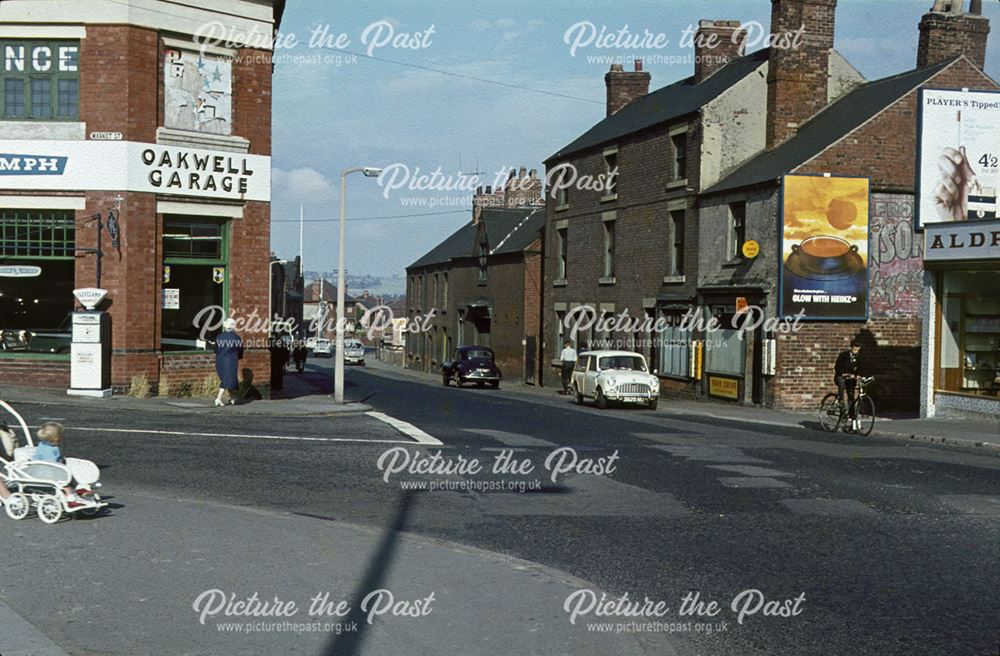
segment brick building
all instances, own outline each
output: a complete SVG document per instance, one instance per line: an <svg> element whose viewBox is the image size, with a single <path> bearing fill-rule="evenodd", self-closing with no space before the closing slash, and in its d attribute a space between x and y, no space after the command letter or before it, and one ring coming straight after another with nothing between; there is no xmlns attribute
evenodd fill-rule
<svg viewBox="0 0 1000 656"><path fill-rule="evenodd" d="M570 162L583 173L597 174L618 167L619 177L612 194L574 190L547 197L547 242L545 292L545 358L553 365L566 329L559 320L580 304L591 306L598 316L620 314L661 320L667 327L658 335L583 332L579 342L605 341L647 353L663 381L666 396L707 397L715 378L734 382L722 395L740 402L795 408L814 407L831 386L833 359L855 337L867 345L868 364L879 376L879 407L915 408L918 404L922 289L920 240L913 230L915 100L919 88L997 88L982 71L988 23L981 16L928 14L921 23L917 69L869 83L832 48L836 0L772 0L772 32L785 33L805 27L800 48L772 48L745 55L728 46L697 67L694 76L647 94L648 74L613 69L608 75L608 117L547 161L550 177L554 167ZM730 327L739 301L759 307L767 319L778 316L781 175L797 173L871 177L868 320L806 323L793 335L750 330L739 340L735 329L712 335L680 322L685 313ZM738 24L728 21L701 21L700 30L721 33L726 44ZM759 244L759 256L746 256L742 246L751 239ZM770 349L776 354L773 373L767 363Z"/></svg>
<svg viewBox="0 0 1000 656"><path fill-rule="evenodd" d="M67 388L70 371L68 321L76 288L99 287L109 292L102 306L111 315L112 385L118 392L126 390L137 375L146 374L153 388L201 382L214 373L212 353L199 349L193 320L204 307L219 306L221 315L265 317L268 310L272 64L270 49L195 45L192 35L211 22L235 34L273 34L285 3L233 0L224 3L148 0L57 3L40 0L6 0L0 4L0 47L3 102L0 118L0 149L5 159L0 175L0 265L23 272L20 276L0 275L0 328L4 335L0 361L0 381ZM252 326L241 331L248 347L243 366L254 370L258 381L269 379L265 334ZM98 238L95 216L100 215L106 232Z"/></svg>
<svg viewBox="0 0 1000 656"><path fill-rule="evenodd" d="M465 225L407 268L407 314L411 322L432 312L427 331L408 334L406 341L406 367L435 373L458 345L475 344L491 347L506 380L540 383L540 349L542 262L542 239L546 213L541 206L519 208L487 207L476 213L476 220Z"/></svg>

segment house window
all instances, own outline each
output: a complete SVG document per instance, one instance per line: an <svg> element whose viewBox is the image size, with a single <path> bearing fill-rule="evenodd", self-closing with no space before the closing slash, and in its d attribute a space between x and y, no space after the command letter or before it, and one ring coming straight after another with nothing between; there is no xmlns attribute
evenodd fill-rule
<svg viewBox="0 0 1000 656"><path fill-rule="evenodd" d="M478 279L480 284L485 284L487 280L488 249L487 243L481 243L479 249L479 255L478 259L479 269Z"/></svg>
<svg viewBox="0 0 1000 656"><path fill-rule="evenodd" d="M0 71L0 86L3 98L3 118L19 120L76 120L79 115L79 41L48 42L0 40L0 56L2 60Z"/></svg>
<svg viewBox="0 0 1000 656"><path fill-rule="evenodd" d="M686 140L687 136L686 132L682 133L676 134L670 137L673 149L673 158L671 176L671 181L676 181L686 179L687 175L686 168L687 152L687 145Z"/></svg>
<svg viewBox="0 0 1000 656"><path fill-rule="evenodd" d="M228 225L205 217L196 218L167 216L164 220L162 241L164 259L161 346L163 351L193 350L198 348L197 340L213 338L213 334L203 334L196 318L204 308L228 308Z"/></svg>
<svg viewBox="0 0 1000 656"><path fill-rule="evenodd" d="M618 148L611 148L604 151L605 175L606 184L603 199L609 200L617 197L618 172Z"/></svg>
<svg viewBox="0 0 1000 656"><path fill-rule="evenodd" d="M557 251L558 255L556 275L556 280L566 280L568 267L568 228L561 228L557 230Z"/></svg>
<svg viewBox="0 0 1000 656"><path fill-rule="evenodd" d="M438 297L439 285L439 275L435 273L433 277L432 298L432 302L431 307L438 307L438 303L439 299Z"/></svg>
<svg viewBox="0 0 1000 656"><path fill-rule="evenodd" d="M567 208L569 204L569 192L568 188L564 187L559 187L556 192L556 209L559 210Z"/></svg>
<svg viewBox="0 0 1000 656"><path fill-rule="evenodd" d="M741 257L742 246L745 240L746 202L729 203L728 240L728 251L727 255L729 260L734 260Z"/></svg>
<svg viewBox="0 0 1000 656"><path fill-rule="evenodd" d="M448 305L448 274L444 273L442 279L442 285L443 283L442 292L442 309L446 309Z"/></svg>
<svg viewBox="0 0 1000 656"><path fill-rule="evenodd" d="M75 267L75 217L72 211L34 210L0 210L0 267L6 271L0 278L0 350L16 352L36 352L68 354L70 349L69 316L74 307Z"/></svg>
<svg viewBox="0 0 1000 656"><path fill-rule="evenodd" d="M565 312L561 311L556 311L555 340L555 346L553 350L557 357L561 351L566 337L564 321L565 319Z"/></svg>
<svg viewBox="0 0 1000 656"><path fill-rule="evenodd" d="M684 210L678 210L669 212L670 222L670 241L668 271L668 275L673 276L680 276L684 274L684 246L685 214Z"/></svg>
<svg viewBox="0 0 1000 656"><path fill-rule="evenodd" d="M608 280L614 278L615 231L615 220L606 220L603 222L604 236L603 263L603 279Z"/></svg>

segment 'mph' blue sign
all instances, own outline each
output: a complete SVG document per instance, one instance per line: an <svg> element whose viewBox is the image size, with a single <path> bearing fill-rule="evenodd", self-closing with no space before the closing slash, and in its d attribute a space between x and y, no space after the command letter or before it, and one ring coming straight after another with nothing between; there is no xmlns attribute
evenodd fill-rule
<svg viewBox="0 0 1000 656"><path fill-rule="evenodd" d="M0 153L0 175L63 175L68 157L62 157L38 155L31 155L9 154Z"/></svg>

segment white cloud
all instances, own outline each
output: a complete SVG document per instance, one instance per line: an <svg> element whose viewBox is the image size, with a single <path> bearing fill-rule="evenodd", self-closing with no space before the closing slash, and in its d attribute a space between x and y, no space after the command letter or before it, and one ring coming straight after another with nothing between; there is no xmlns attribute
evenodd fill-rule
<svg viewBox="0 0 1000 656"><path fill-rule="evenodd" d="M320 172L310 167L303 167L288 171L278 168L272 168L272 189L275 196L289 197L294 199L314 201L326 199L333 195L334 186L330 180Z"/></svg>

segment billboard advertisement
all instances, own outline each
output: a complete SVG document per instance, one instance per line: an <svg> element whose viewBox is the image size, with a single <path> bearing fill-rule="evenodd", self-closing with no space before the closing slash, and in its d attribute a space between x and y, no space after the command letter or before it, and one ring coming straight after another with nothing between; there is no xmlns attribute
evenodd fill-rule
<svg viewBox="0 0 1000 656"><path fill-rule="evenodd" d="M781 289L779 313L783 316L801 315L804 320L866 320L868 302L869 178L789 175L782 179L781 264Z"/></svg>
<svg viewBox="0 0 1000 656"><path fill-rule="evenodd" d="M996 219L998 215L997 199L1000 188L1000 92L921 89L919 99L917 180L918 207L916 214L916 228L931 224Z"/></svg>

